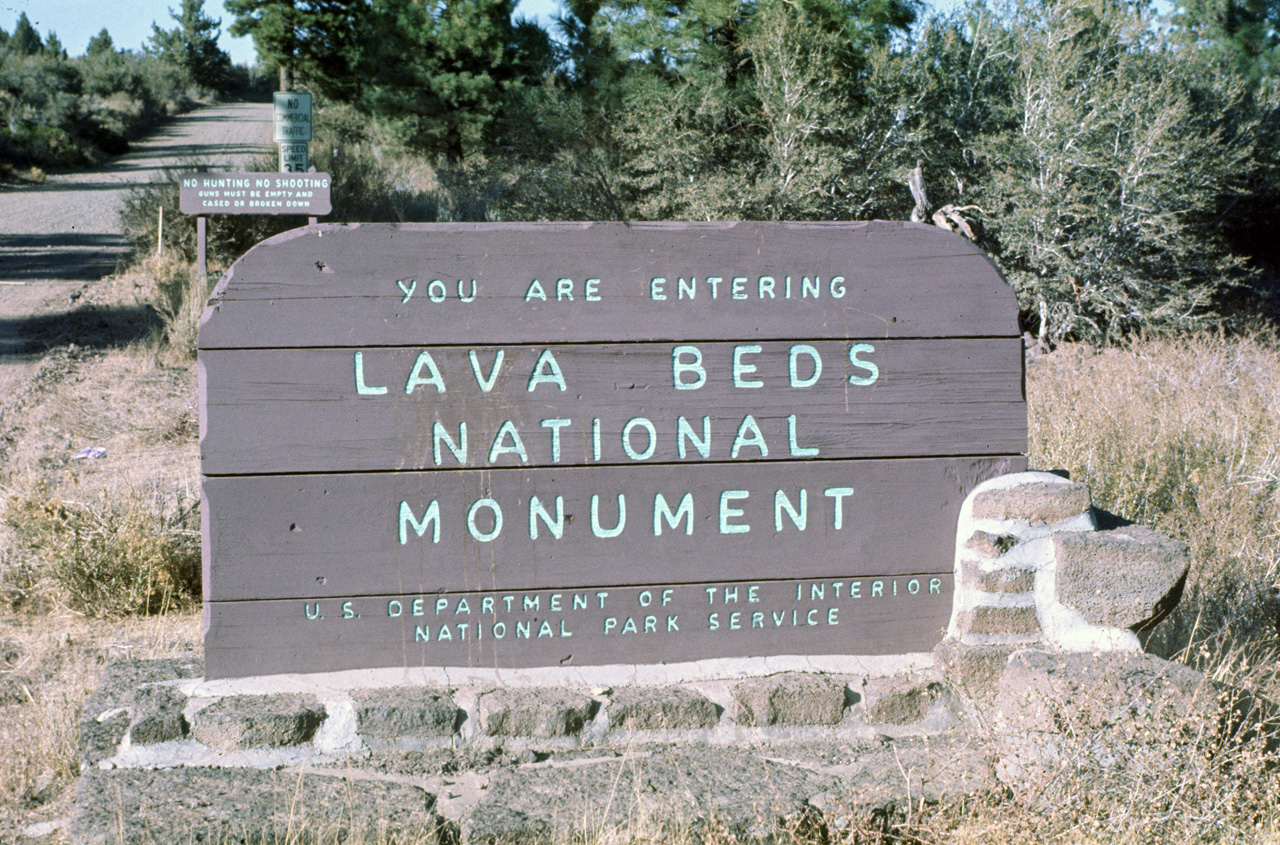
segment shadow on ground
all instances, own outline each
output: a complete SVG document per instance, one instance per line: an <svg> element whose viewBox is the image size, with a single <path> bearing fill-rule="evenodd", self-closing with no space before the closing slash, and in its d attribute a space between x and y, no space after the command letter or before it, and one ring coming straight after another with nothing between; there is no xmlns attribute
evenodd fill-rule
<svg viewBox="0 0 1280 845"><path fill-rule="evenodd" d="M119 348L150 337L162 327L162 320L150 304L127 306L86 306L66 311L19 318L0 318L0 357L25 357L44 354L55 348L73 344L83 348L98 349Z"/></svg>
<svg viewBox="0 0 1280 845"><path fill-rule="evenodd" d="M0 234L0 280L19 281L54 279L69 281L95 281L115 271L127 253L129 244L122 236L108 233L67 233L63 234Z"/></svg>

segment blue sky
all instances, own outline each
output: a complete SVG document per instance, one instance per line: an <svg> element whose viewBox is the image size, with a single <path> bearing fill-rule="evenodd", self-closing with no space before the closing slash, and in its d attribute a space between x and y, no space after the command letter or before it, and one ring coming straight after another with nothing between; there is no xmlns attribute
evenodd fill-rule
<svg viewBox="0 0 1280 845"><path fill-rule="evenodd" d="M67 51L73 56L83 54L90 38L106 26L117 48L138 49L151 36L153 21L166 30L177 26L170 15L170 9L180 8L182 0L24 0L0 0L0 24L11 34L21 13L25 12L43 38L50 30L56 33ZM210 17L222 19L223 33L219 44L229 53L236 64L251 64L255 57L251 38L232 39L226 32L233 19L222 6L222 0L205 0L205 11ZM558 9L556 0L520 0L519 12L531 17L545 18Z"/></svg>

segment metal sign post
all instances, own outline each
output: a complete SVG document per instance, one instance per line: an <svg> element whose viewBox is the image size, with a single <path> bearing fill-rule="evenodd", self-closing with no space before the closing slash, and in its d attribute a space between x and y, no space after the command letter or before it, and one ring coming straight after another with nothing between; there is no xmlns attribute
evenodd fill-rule
<svg viewBox="0 0 1280 845"><path fill-rule="evenodd" d="M205 215L198 215L197 220L197 280L202 285L207 281L207 224ZM205 174L209 168L203 165L197 167L197 174Z"/></svg>
<svg viewBox="0 0 1280 845"><path fill-rule="evenodd" d="M207 279L207 242L206 217L202 215L196 218L197 228L197 279L202 283Z"/></svg>

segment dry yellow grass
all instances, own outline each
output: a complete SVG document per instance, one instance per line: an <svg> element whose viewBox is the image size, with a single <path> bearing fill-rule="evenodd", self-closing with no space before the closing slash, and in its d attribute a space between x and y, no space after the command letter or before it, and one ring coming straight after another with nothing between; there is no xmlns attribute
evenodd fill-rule
<svg viewBox="0 0 1280 845"><path fill-rule="evenodd" d="M1028 365L1031 467L1068 469L1074 479L1090 485L1096 505L1185 541L1191 549L1194 562L1182 605L1149 642L1149 650L1221 671L1221 660L1204 661L1243 645L1264 660L1276 643L1277 606L1271 591L1280 575L1280 349L1274 336L1262 335L1237 339L1201 338L1136 342L1126 349L1093 350L1087 347L1065 347Z"/></svg>

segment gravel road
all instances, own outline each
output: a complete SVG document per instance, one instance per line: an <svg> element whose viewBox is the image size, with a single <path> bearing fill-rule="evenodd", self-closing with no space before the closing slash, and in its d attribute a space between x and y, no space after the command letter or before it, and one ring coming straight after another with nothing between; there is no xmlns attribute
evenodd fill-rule
<svg viewBox="0 0 1280 845"><path fill-rule="evenodd" d="M258 153L271 151L271 104L234 104L213 105L178 118L135 144L129 153L96 170L50 176L44 184L0 191L0 281L21 282L41 280L92 281L112 271L127 250L117 217L127 187L132 183L149 181L165 169L184 167L199 162L218 167L230 166Z"/></svg>
<svg viewBox="0 0 1280 845"><path fill-rule="evenodd" d="M0 416L44 350L31 349L26 337L37 320L45 326L66 308L68 293L114 271L127 254L127 244L121 234L118 212L129 184L148 181L166 169L185 169L199 162L216 168L239 167L245 159L274 149L271 140L271 104L234 103L206 107L175 119L132 146L131 151L95 170L51 176L42 184L0 190Z"/></svg>

